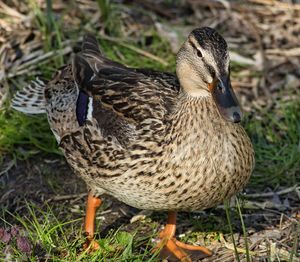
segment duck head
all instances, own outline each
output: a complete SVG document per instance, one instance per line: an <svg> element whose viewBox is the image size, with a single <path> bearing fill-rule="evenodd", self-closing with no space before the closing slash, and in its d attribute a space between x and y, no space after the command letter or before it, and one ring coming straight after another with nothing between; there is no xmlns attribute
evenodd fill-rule
<svg viewBox="0 0 300 262"><path fill-rule="evenodd" d="M181 85L183 89L189 96L196 97L201 97L212 96L220 114L225 120L236 123L241 121L242 117L242 112L239 104L231 85L230 76L230 62L227 44L223 37L211 28L205 27L203 28L198 28L192 31L185 42L180 49L177 55L176 64L176 72Z"/></svg>

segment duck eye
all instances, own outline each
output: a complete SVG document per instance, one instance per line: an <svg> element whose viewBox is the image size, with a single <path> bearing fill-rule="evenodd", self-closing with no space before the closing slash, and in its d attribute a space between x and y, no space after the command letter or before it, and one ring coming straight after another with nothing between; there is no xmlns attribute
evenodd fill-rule
<svg viewBox="0 0 300 262"><path fill-rule="evenodd" d="M197 49L197 55L198 57L202 57L202 55L201 51Z"/></svg>

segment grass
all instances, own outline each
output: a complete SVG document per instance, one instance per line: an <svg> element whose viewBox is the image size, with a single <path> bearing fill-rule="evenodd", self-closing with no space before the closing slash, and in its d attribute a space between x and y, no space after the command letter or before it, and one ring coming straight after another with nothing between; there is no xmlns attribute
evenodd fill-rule
<svg viewBox="0 0 300 262"><path fill-rule="evenodd" d="M300 131L300 101L299 96L295 100L284 102L277 102L276 106L273 110L263 109L259 112L260 118L256 120L254 116L248 116L245 122L245 126L250 136L255 149L256 165L255 171L250 181L250 186L262 188L268 186L275 188L279 186L291 186L300 182L299 178L300 166L300 151L299 147Z"/></svg>
<svg viewBox="0 0 300 262"><path fill-rule="evenodd" d="M26 258L30 261L38 261L46 258L51 261L107 261L107 259L111 261L146 261L154 261L154 256L150 251L151 245L149 236L145 237L136 237L136 230L132 232L127 232L123 230L119 229L109 232L107 236L99 241L101 249L96 252L91 254L82 250L84 235L82 230L77 230L81 228L82 218L74 219L74 214L67 217L58 217L54 214L60 210L53 211L51 207L46 205L42 209L32 203L26 203L26 216L18 214L13 214L7 211L1 215L2 223L4 223L6 228L11 228L12 224L7 221L13 221L19 224L19 231L17 236L11 238L9 242L11 249L11 259L18 261L23 260ZM21 252L16 243L16 239L18 235L26 236L30 243L31 247L31 252ZM4 260L8 252L0 253L0 260ZM0 242L0 250L5 250L5 243ZM64 207L61 207L61 212L65 213Z"/></svg>
<svg viewBox="0 0 300 262"><path fill-rule="evenodd" d="M47 121L46 116L38 116L26 117L21 113L9 109L5 109L0 111L0 124L1 128L0 137L0 152L2 156L9 153L12 157L17 159L24 160L37 154L43 153L46 154L50 153L57 154L61 155L61 154L57 147L57 144L52 134Z"/></svg>
<svg viewBox="0 0 300 262"><path fill-rule="evenodd" d="M13 213L2 208L0 218L0 228L4 227L11 232L17 224L18 232L17 236L13 236L7 244L0 241L0 250L6 251L0 254L0 261L5 259L9 253L11 259L18 261L37 261L45 259L52 261L139 261L161 261L157 258L157 254L151 251L154 245L151 240L157 237L157 223L153 223L150 217L140 222L132 229L124 228L124 226L111 230L102 237L96 234L96 238L101 248L92 254L82 250L82 246L84 242L84 234L82 228L83 219L81 214L70 212L72 206L57 205L37 205L32 202L27 202L25 199L22 208L18 211ZM204 232L200 234L206 239L205 244L209 244L212 240L219 240L218 234L227 233L229 227L235 249L236 247L233 235L236 230L232 228L232 224L236 223L232 220L233 211L230 215L228 209L226 210L228 221L225 232L222 230L217 234L212 228L210 233ZM25 236L30 244L30 252L22 252L16 241L19 236ZM198 241L200 232L195 232L180 240L191 244ZM97 219L95 232L101 232L102 223L102 219ZM236 255L237 261L240 261L239 254L242 251L236 249ZM148 234L138 232L145 231L146 226ZM5 247L9 244L9 251ZM238 214L237 210L234 216ZM158 218L156 214L155 220Z"/></svg>

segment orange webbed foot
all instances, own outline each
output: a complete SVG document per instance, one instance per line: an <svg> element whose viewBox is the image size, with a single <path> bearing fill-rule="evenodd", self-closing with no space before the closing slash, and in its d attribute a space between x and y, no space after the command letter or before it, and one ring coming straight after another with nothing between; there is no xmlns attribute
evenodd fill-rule
<svg viewBox="0 0 300 262"><path fill-rule="evenodd" d="M211 256L212 252L205 247L201 246L188 245L179 241L174 237L176 228L176 212L169 212L168 220L167 224L164 229L160 232L159 237L160 241L156 246L153 251L155 252L159 252L160 257L163 259L167 259L170 261L174 261L189 262L196 261L199 259Z"/></svg>
<svg viewBox="0 0 300 262"><path fill-rule="evenodd" d="M211 256L212 252L208 249L206 247L189 245L181 242L174 238L173 238L166 241L162 240L163 245L160 244L162 243L158 243L158 247L155 248L155 250L159 249L159 256L163 259L167 259L170 261L178 261L185 262L198 261L198 259L200 259Z"/></svg>

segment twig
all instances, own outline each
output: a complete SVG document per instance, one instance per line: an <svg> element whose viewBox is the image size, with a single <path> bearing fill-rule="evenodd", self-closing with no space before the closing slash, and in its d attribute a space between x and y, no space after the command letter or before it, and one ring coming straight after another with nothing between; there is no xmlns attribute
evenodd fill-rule
<svg viewBox="0 0 300 262"><path fill-rule="evenodd" d="M287 194L294 191L298 188L298 185L297 184L293 186L276 192L259 193L251 194L245 194L244 196L247 198L254 198L267 197L271 197L275 195L276 193L276 195L280 195Z"/></svg>
<svg viewBox="0 0 300 262"><path fill-rule="evenodd" d="M13 166L15 162L16 161L12 160L10 161L4 165L2 169L0 171L0 176L8 172Z"/></svg>
<svg viewBox="0 0 300 262"><path fill-rule="evenodd" d="M170 9L166 8L162 8L164 7L156 4L153 4L152 1L146 2L148 1L145 1L133 0L134 3L145 8L145 10L149 10L154 12L161 16L165 17L169 19L171 19L174 17L168 10ZM130 2L132 1L127 1Z"/></svg>
<svg viewBox="0 0 300 262"><path fill-rule="evenodd" d="M80 193L82 194L77 194L63 195L55 196L47 200L47 202L54 201L59 201L68 200L76 198L82 198L88 195L86 194L88 193Z"/></svg>
<svg viewBox="0 0 300 262"><path fill-rule="evenodd" d="M252 59L247 57L245 57L240 54L233 51L230 51L230 57L231 61L236 62L240 64L242 64L254 66L256 62Z"/></svg>
<svg viewBox="0 0 300 262"><path fill-rule="evenodd" d="M267 55L276 55L280 56L293 57L300 56L300 48L292 48L290 49L267 49L266 52Z"/></svg>
<svg viewBox="0 0 300 262"><path fill-rule="evenodd" d="M224 237L223 234L220 234L220 241L225 244L223 245L228 249L232 250L233 251L235 250L233 244L227 242ZM246 250L238 247L237 246L236 251L239 253L246 254ZM249 254L252 256L256 256L257 254L257 253L253 251L249 251Z"/></svg>
<svg viewBox="0 0 300 262"><path fill-rule="evenodd" d="M64 49L52 51L46 53L37 57L36 58L29 61L18 66L13 70L12 70L7 74L6 75L4 70L0 70L0 82L4 77L11 78L12 78L18 75L27 73L32 70L33 70L42 63L48 59L59 55L65 55L73 51L71 47L65 47Z"/></svg>
<svg viewBox="0 0 300 262"><path fill-rule="evenodd" d="M125 47L131 50L136 52L137 53L149 58L158 62L164 65L164 66L168 66L169 63L159 57L156 56L146 51L136 47L128 44L126 43L121 39L113 37L108 36L101 33L100 36L105 40L106 40L117 43L120 45Z"/></svg>
<svg viewBox="0 0 300 262"><path fill-rule="evenodd" d="M5 14L11 16L16 17L20 19L24 19L27 17L23 15L16 10L3 3L4 2L0 1L0 8L2 8Z"/></svg>
<svg viewBox="0 0 300 262"><path fill-rule="evenodd" d="M72 48L70 47L65 47L65 48L61 50L57 50L48 52L43 55L40 56L35 59L29 61L29 62L22 64L21 65L17 67L17 71L25 68L31 65L39 63L39 62L44 60L50 57L58 55L64 55L68 53L72 52Z"/></svg>
<svg viewBox="0 0 300 262"><path fill-rule="evenodd" d="M298 4L292 3L294 4L289 3L285 3L277 1L261 0L250 0L248 1L254 3L258 4L267 5L267 6L274 7L278 9L293 10L300 11L300 5Z"/></svg>

